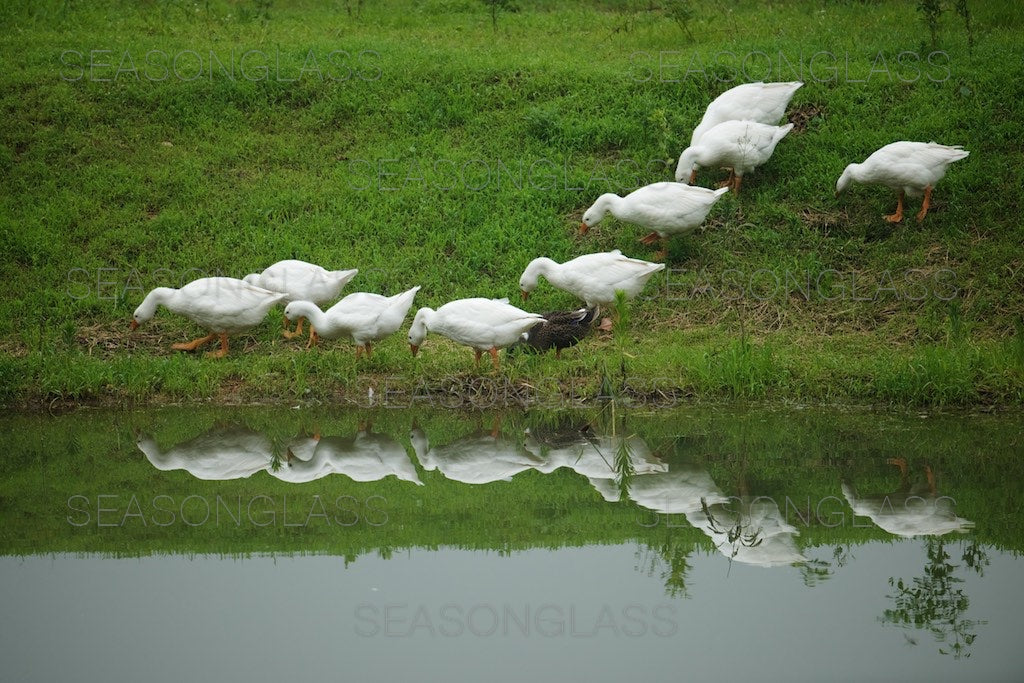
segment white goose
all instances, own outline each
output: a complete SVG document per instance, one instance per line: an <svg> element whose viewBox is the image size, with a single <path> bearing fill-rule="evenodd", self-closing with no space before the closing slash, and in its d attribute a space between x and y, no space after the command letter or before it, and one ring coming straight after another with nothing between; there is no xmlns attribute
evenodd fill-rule
<svg viewBox="0 0 1024 683"><path fill-rule="evenodd" d="M903 202L905 194L914 197L924 195L922 207L917 216L918 222L922 222L929 208L933 187L945 174L949 165L968 156L969 152L958 146L947 146L932 142L928 143L901 141L886 145L872 154L863 162L849 164L837 181L836 196L845 191L852 182L881 184L898 191L899 197L896 212L884 217L891 222L901 222L903 215Z"/></svg>
<svg viewBox="0 0 1024 683"><path fill-rule="evenodd" d="M520 286L524 300L536 287L542 275L555 287L571 293L584 301L588 307L614 304L617 291L623 291L627 299L634 298L654 273L664 269L665 265L624 257L619 249L608 252L587 254L560 264L547 257L536 258L528 264L520 279Z"/></svg>
<svg viewBox="0 0 1024 683"><path fill-rule="evenodd" d="M662 249L655 258L665 258L667 250L667 240L670 235L690 233L704 221L714 203L724 194L728 192L728 188L714 190L673 182L658 182L640 188L623 197L610 193L602 194L584 214L579 232L584 235L589 228L595 226L609 213L621 221L636 224L654 231L639 241L651 245L660 239L662 243Z"/></svg>
<svg viewBox="0 0 1024 683"><path fill-rule="evenodd" d="M234 278L220 277L199 278L178 289L162 287L153 289L135 311L131 325L132 330L153 318L158 306L162 305L176 313L184 316L211 332L206 336L189 342L171 345L173 349L192 351L220 336L221 348L206 355L216 357L222 357L228 354L228 335L245 331L259 324L265 317L270 308L285 298L287 294L267 290Z"/></svg>
<svg viewBox="0 0 1024 683"><path fill-rule="evenodd" d="M315 345L319 337L332 340L346 335L351 336L356 346L356 359L364 351L369 358L372 353L372 344L396 332L404 320L420 287L416 286L402 293L389 297L371 293L359 292L348 295L325 312L311 301L293 301L285 308L285 318L306 317L313 327L308 346Z"/></svg>
<svg viewBox="0 0 1024 683"><path fill-rule="evenodd" d="M730 177L724 186L731 187L738 194L743 175L763 164L771 157L777 145L793 127L791 123L781 127L750 121L726 121L715 126L703 134L696 144L685 149L680 156L675 174L676 181L694 184L698 167L718 166L731 168Z"/></svg>
<svg viewBox="0 0 1024 683"><path fill-rule="evenodd" d="M358 269L329 271L317 265L299 260L282 260L268 267L260 273L252 273L242 278L245 282L270 290L288 294L286 301L305 300L321 305L336 301L343 287L357 275ZM284 321L284 337L291 338L302 334L302 318L298 320L295 332L288 331L289 318L286 314Z"/></svg>
<svg viewBox="0 0 1024 683"><path fill-rule="evenodd" d="M546 320L539 314L529 313L509 304L507 299L468 298L452 301L435 310L425 307L418 310L409 332L408 339L412 353L416 355L428 332L435 332L474 349L477 367L483 351L489 351L495 369L499 368L498 349L507 347L519 340L522 334L537 324L543 324Z"/></svg>
<svg viewBox="0 0 1024 683"><path fill-rule="evenodd" d="M798 82L774 82L770 83L758 82L739 85L721 94L708 106L700 124L695 128L691 137L691 146L695 145L705 133L720 123L732 120L745 120L768 124L776 124L784 114L790 100L803 83Z"/></svg>

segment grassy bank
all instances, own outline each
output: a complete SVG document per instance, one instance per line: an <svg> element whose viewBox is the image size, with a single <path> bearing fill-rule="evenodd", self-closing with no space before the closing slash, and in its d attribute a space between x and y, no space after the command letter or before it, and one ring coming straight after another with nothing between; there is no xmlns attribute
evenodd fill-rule
<svg viewBox="0 0 1024 683"><path fill-rule="evenodd" d="M526 2L493 25L481 2L287 4L209 2L192 6L43 3L1 9L8 66L0 75L0 254L0 350L0 400L6 403L321 399L363 401L369 390L467 403L493 394L517 401L586 398L608 390L648 399L733 398L959 405L1021 404L1024 393L1021 191L1022 9L974 2L971 34L952 10L942 16L935 42L913 3L728 3L695 9L685 31L666 11L637 3ZM574 229L596 195L666 179L708 101L733 83L760 79L805 81L790 107L796 127L769 162L712 211L705 229L671 243L666 272L631 309L628 329L609 339L588 341L562 359L524 357L494 372L474 373L470 352L431 336L418 359L410 358L402 333L382 343L372 360L355 363L343 342L309 353L279 337L280 310L251 335L238 339L225 362L171 354L169 344L199 335L191 324L165 313L131 336L128 318L148 289L212 274L241 276L287 257L361 271L348 290L392 293L420 283L416 304L435 306L462 296L516 296L518 277L531 258L543 254L559 260L612 247L645 259L653 251L636 242L642 230L608 219L582 238ZM949 169L925 223L886 224L896 198L882 187L860 187L835 200L834 185L844 166L899 138L963 145L972 155ZM528 302L532 311L575 306L573 298L543 284Z"/></svg>

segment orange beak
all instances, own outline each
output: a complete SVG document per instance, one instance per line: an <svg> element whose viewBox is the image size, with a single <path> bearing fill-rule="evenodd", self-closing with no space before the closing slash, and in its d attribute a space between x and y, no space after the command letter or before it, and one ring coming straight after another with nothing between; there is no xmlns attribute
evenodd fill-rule
<svg viewBox="0 0 1024 683"><path fill-rule="evenodd" d="M139 324L134 318L131 322L130 326L130 330L132 331L136 330L139 326Z"/></svg>
<svg viewBox="0 0 1024 683"><path fill-rule="evenodd" d="M583 235L587 233L589 229L589 227L585 222L581 222L579 230L579 235Z"/></svg>
<svg viewBox="0 0 1024 683"><path fill-rule="evenodd" d="M414 344L410 344L410 348L411 352L414 357L416 356L419 350L419 346Z"/></svg>
<svg viewBox="0 0 1024 683"><path fill-rule="evenodd" d="M526 290L521 290L521 294L523 302L527 301L527 300L529 296L529 292L525 291Z"/></svg>

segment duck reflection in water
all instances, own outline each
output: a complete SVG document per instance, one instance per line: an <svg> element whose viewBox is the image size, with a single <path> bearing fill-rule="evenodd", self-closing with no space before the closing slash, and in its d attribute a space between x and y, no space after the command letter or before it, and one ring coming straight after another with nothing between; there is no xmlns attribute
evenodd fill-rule
<svg viewBox="0 0 1024 683"><path fill-rule="evenodd" d="M321 462L333 472L342 474L358 482L367 482L376 481L392 475L402 481L423 485L413 464L410 459L404 446L390 436L372 432L368 423L360 426L356 434L348 437L326 436L321 438L314 452L313 460Z"/></svg>
<svg viewBox="0 0 1024 683"><path fill-rule="evenodd" d="M410 433L410 439L419 462L426 471L439 471L448 479L469 484L482 484L500 481L510 481L513 476L527 470L540 468L544 463L515 441L501 435L500 424L496 419L493 428L489 431L479 429L471 435L444 445L431 447L427 436L420 427L414 426Z"/></svg>
<svg viewBox="0 0 1024 683"><path fill-rule="evenodd" d="M742 495L730 498L727 502L710 503L704 500L699 511L686 513L687 520L710 538L718 551L732 561L763 567L774 567L806 563L806 559L796 547L795 539L799 531L784 518L775 500L767 496Z"/></svg>
<svg viewBox="0 0 1024 683"><path fill-rule="evenodd" d="M795 539L799 531L784 519L775 501L767 496L751 497L742 486L743 495L730 497L723 494L706 469L695 465L672 465L665 471L634 476L628 481L627 496L638 505L659 515L683 514L690 525L700 530L711 539L717 551L732 561L763 567L773 567L805 563L806 559L796 547ZM618 500L617 491L605 484L602 494L608 500ZM659 523L656 515L651 524Z"/></svg>
<svg viewBox="0 0 1024 683"><path fill-rule="evenodd" d="M597 491L609 502L619 501L621 489L628 486L631 479L640 475L667 471L669 467L652 453L645 440L636 435L597 434L590 424L580 426L568 425L547 429L541 428L525 429L525 448L541 461L538 470L544 473L550 473L561 468L567 468L587 478Z"/></svg>
<svg viewBox="0 0 1024 683"><path fill-rule="evenodd" d="M198 479L209 480L228 480L248 477L262 470L280 480L291 483L305 483L333 474L343 474L358 482L375 481L394 474L398 479L421 485L417 472L402 444L386 435L372 433L367 426L361 426L355 435L322 437L317 430L312 436L301 434L291 439L280 449L275 447L270 437L240 425L214 426L206 432L166 450L161 450L152 437L139 434L136 444L158 470L185 470Z"/></svg>
<svg viewBox="0 0 1024 683"><path fill-rule="evenodd" d="M894 492L859 496L851 484L844 480L841 486L843 494L855 515L869 518L875 525L892 534L903 537L924 536L940 536L951 532L965 533L974 527L974 523L955 515L955 502L950 496L938 496L934 473L929 465L924 468L925 482L911 482L907 461L902 458L890 458L887 463L898 467L900 471L899 485Z"/></svg>
<svg viewBox="0 0 1024 683"><path fill-rule="evenodd" d="M273 445L268 437L241 425L233 424L213 427L206 432L163 451L150 435L137 434L136 444L153 466L162 471L184 470L200 480L228 480L248 477L257 472L268 467L272 462L274 451Z"/></svg>

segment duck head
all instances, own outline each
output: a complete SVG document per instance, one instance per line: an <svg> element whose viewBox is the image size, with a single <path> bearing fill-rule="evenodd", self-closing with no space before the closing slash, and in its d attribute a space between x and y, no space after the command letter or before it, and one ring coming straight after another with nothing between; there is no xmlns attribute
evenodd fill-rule
<svg viewBox="0 0 1024 683"><path fill-rule="evenodd" d="M698 167L699 147L691 146L684 150L680 156L675 173L675 181L692 185L695 181L695 175Z"/></svg>
<svg viewBox="0 0 1024 683"><path fill-rule="evenodd" d="M835 196L837 197L848 189L850 185L854 180L854 176L856 164L849 164L844 170L836 183Z"/></svg>
<svg viewBox="0 0 1024 683"><path fill-rule="evenodd" d="M408 333L408 340L411 352L414 357L417 355L419 349L426 337L428 329L427 327L430 317L433 315L434 311L428 307L423 307L418 310Z"/></svg>

